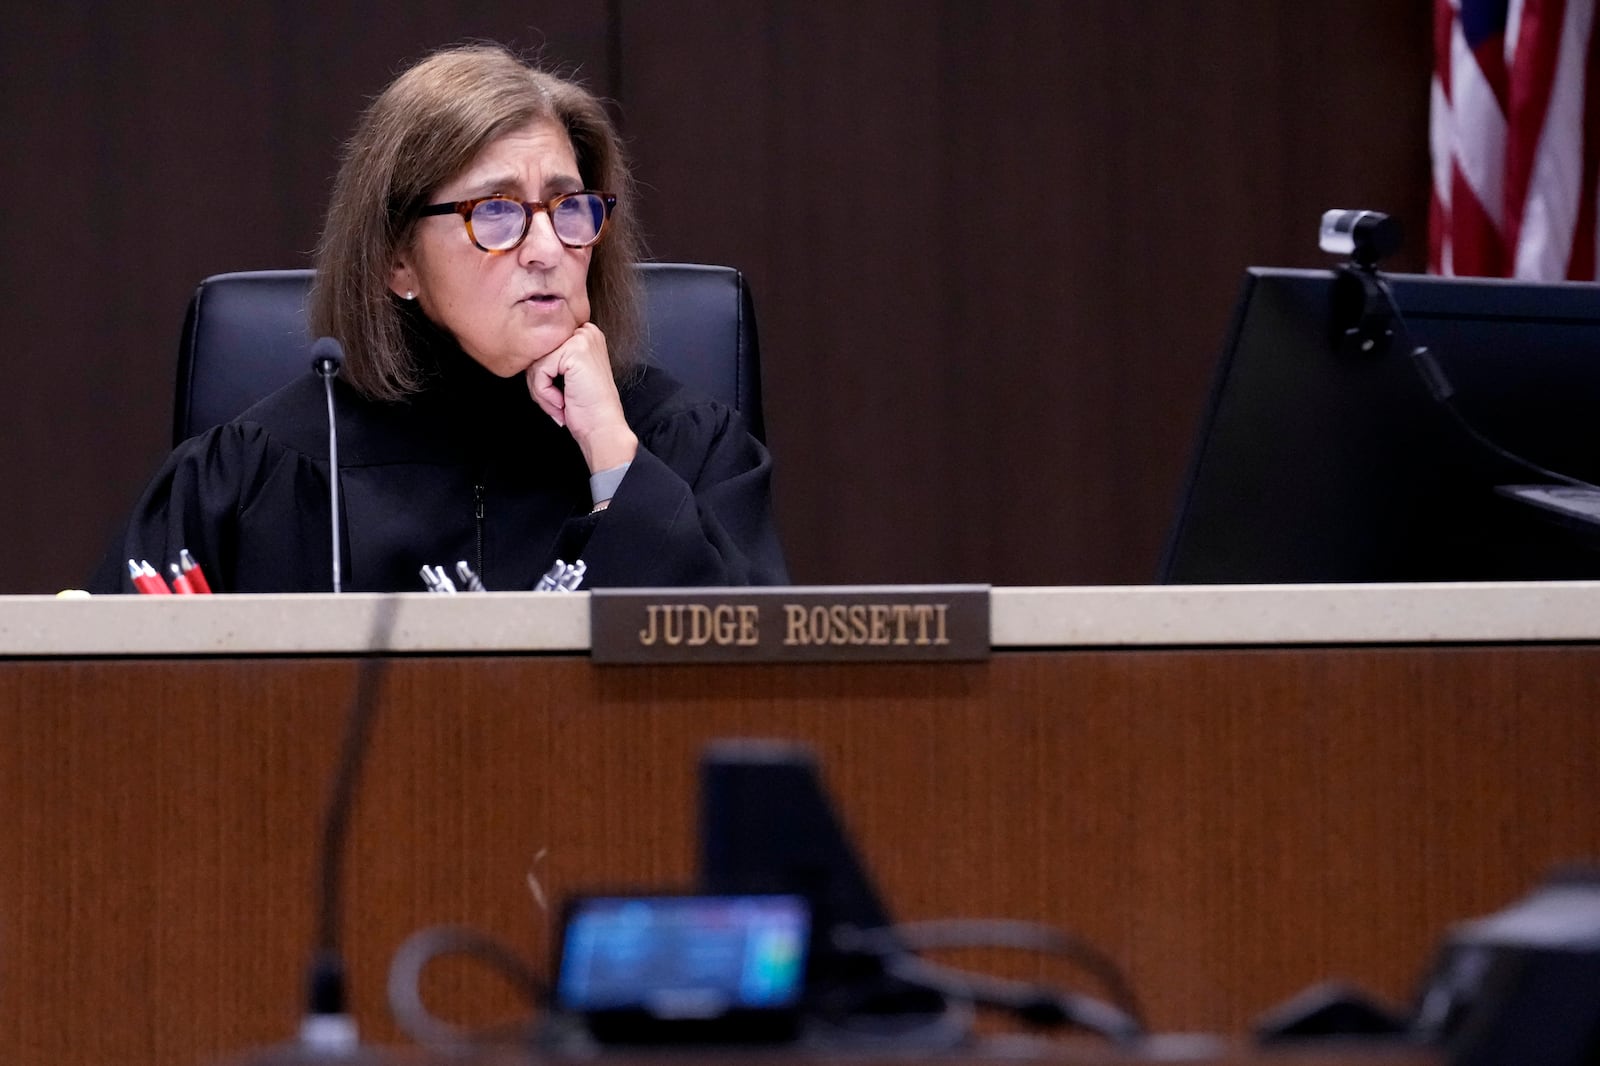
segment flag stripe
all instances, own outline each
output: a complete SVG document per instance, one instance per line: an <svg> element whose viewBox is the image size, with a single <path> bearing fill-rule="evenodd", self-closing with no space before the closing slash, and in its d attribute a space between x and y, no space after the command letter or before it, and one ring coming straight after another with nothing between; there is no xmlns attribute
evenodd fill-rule
<svg viewBox="0 0 1600 1066"><path fill-rule="evenodd" d="M1458 168L1455 172L1452 192L1450 252L1456 271L1461 272L1462 264L1472 264L1481 268L1471 272L1499 276L1507 275L1509 264L1500 228L1475 193L1463 172Z"/></svg>
<svg viewBox="0 0 1600 1066"><path fill-rule="evenodd" d="M1562 41L1563 0L1527 0L1522 6L1512 68L1520 75L1509 89L1506 111L1506 143L1504 149L1504 226L1508 245L1516 248L1539 144L1544 134L1545 118L1549 106L1558 52Z"/></svg>
<svg viewBox="0 0 1600 1066"><path fill-rule="evenodd" d="M1429 227L1429 268L1440 273L1515 276L1539 279L1594 278L1600 251L1600 93L1594 0L1434 0L1435 76L1432 83L1429 137L1433 161Z"/></svg>
<svg viewBox="0 0 1600 1066"><path fill-rule="evenodd" d="M1497 230L1503 225L1506 125L1501 103L1483 69L1476 61L1464 34L1459 31L1452 36L1452 85L1451 92L1453 127L1452 136L1455 165L1460 178L1454 187L1458 193L1462 182L1471 189L1480 209L1489 216Z"/></svg>
<svg viewBox="0 0 1600 1066"><path fill-rule="evenodd" d="M1571 256L1565 277L1577 280L1596 280L1596 263L1600 236L1597 232L1597 197L1600 193L1600 136L1584 138L1578 200L1579 208L1575 224ZM1587 78L1584 87L1583 130L1600 130L1600 78ZM1595 34L1591 12L1590 33L1586 51L1585 66L1588 71L1596 70L1600 57L1600 35Z"/></svg>
<svg viewBox="0 0 1600 1066"><path fill-rule="evenodd" d="M1521 224L1508 228L1508 243L1517 250L1514 275L1530 279L1568 277L1581 198L1584 147L1587 139L1568 135L1584 128L1585 69L1588 62L1592 9L1573 0L1562 6L1562 22L1546 30L1553 43L1546 108L1540 118L1538 140L1527 155L1531 168L1528 189L1515 206ZM1508 154L1508 165L1516 158Z"/></svg>
<svg viewBox="0 0 1600 1066"><path fill-rule="evenodd" d="M1442 87L1446 94L1446 103L1448 103L1448 88L1450 84L1450 42L1455 24L1455 8L1450 0L1434 0L1434 27L1433 50L1436 66L1434 84Z"/></svg>

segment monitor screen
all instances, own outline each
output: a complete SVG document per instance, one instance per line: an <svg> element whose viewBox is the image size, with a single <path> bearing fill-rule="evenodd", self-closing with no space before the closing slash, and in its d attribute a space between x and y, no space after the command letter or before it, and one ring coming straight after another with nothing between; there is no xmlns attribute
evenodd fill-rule
<svg viewBox="0 0 1600 1066"><path fill-rule="evenodd" d="M890 924L889 916L825 790L812 754L805 747L781 741L735 740L710 744L701 760L700 889L709 893L798 893L809 901L815 928L824 938L840 925L873 930Z"/></svg>
<svg viewBox="0 0 1600 1066"><path fill-rule="evenodd" d="M891 918L828 795L811 751L787 741L729 740L710 744L700 763L701 892L724 894L781 892L801 895L809 904L814 938L807 977L811 1014L831 1026L836 1038L843 1038L863 1024L879 1038L891 1032L904 1043L939 1043L961 1033L961 1024L934 1024L947 1008L942 994L889 976L882 959L839 944L841 931L882 929L891 925Z"/></svg>
<svg viewBox="0 0 1600 1066"><path fill-rule="evenodd" d="M1600 577L1600 539L1497 493L1497 486L1542 481L1472 438L1430 393L1401 339L1362 352L1334 329L1334 272L1251 268L1222 356L1162 568L1161 580L1176 583L1266 583L1579 579ZM1414 338L1431 350L1455 389L1454 403L1464 417L1495 444L1547 469L1589 481L1600 480L1600 286L1390 275L1389 282Z"/></svg>

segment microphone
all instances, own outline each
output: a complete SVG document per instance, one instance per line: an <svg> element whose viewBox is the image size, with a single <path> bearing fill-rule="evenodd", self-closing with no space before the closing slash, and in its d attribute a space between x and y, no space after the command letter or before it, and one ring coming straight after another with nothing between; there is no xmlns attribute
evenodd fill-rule
<svg viewBox="0 0 1600 1066"><path fill-rule="evenodd" d="M332 382L342 367L344 357L341 343L330 335L316 339L312 347L311 369L323 380L327 400L328 420L332 591L336 594L341 592L341 564L337 433Z"/></svg>
<svg viewBox="0 0 1600 1066"><path fill-rule="evenodd" d="M224 1059L225 1066L394 1066L397 1057L387 1049L361 1043L356 1022L350 1012L341 939L344 849L372 726L379 710L379 695L400 605L398 595L378 597L349 706L323 818L315 888L317 902L314 944L307 974L305 1007L295 1039Z"/></svg>
<svg viewBox="0 0 1600 1066"><path fill-rule="evenodd" d="M356 1044L356 1030L348 1012L339 928L342 911L342 860L352 807L373 719L376 715L378 686L386 664L385 656L399 605L396 597L388 596L378 606L372 625L368 655L361 665L325 813L320 861L317 944L308 977L307 1008L300 1030L301 1043L309 1052L325 1054L349 1053Z"/></svg>

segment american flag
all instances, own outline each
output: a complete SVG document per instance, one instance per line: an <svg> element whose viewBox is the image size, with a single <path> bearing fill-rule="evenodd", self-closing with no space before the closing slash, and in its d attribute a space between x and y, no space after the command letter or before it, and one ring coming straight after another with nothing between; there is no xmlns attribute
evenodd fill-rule
<svg viewBox="0 0 1600 1066"><path fill-rule="evenodd" d="M1435 74L1432 85L1430 136L1433 166L1433 190L1430 214L1430 270L1440 274L1518 277L1539 280L1596 278L1597 175L1600 171L1600 77L1593 29L1595 0L1435 0Z"/></svg>

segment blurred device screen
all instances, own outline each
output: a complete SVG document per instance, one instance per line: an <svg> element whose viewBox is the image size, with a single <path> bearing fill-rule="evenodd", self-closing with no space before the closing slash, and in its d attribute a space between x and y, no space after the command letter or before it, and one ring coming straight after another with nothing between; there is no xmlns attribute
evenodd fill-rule
<svg viewBox="0 0 1600 1066"><path fill-rule="evenodd" d="M557 1006L570 1014L586 1016L596 1037L660 1041L690 1034L695 1039L775 1037L792 1030L792 1020L803 998L810 931L809 911L804 899L796 895L661 896L583 896L568 905L561 937L556 993Z"/></svg>

